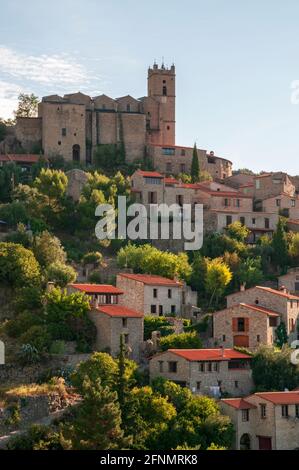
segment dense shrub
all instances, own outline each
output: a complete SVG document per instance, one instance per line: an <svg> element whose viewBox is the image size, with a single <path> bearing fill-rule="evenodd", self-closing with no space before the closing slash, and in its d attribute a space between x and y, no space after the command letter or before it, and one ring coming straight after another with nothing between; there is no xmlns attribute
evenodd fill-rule
<svg viewBox="0 0 299 470"><path fill-rule="evenodd" d="M160 344L160 348L164 351L170 349L196 349L202 347L201 341L196 332L186 332L188 333L175 334L175 333L162 338L161 337Z"/></svg>

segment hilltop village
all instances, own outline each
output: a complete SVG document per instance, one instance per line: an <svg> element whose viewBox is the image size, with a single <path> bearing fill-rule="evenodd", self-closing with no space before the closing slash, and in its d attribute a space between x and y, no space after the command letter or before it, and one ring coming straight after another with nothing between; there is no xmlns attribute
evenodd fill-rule
<svg viewBox="0 0 299 470"><path fill-rule="evenodd" d="M148 69L148 96L136 99L129 95L117 99L103 95L91 97L81 93L46 96L37 104L34 96L22 98L14 122L0 122L0 449L141 449L156 450L187 449L286 450L299 449L299 362L296 352L299 331L299 176L267 171L257 174L249 169L234 169L230 160L207 150L177 145L175 137L175 66L154 65ZM95 235L96 207L107 202L117 209L117 197L126 196L129 203L138 202L144 205L148 214L152 204L203 205L203 247L196 251L183 251L181 240L98 240Z"/></svg>

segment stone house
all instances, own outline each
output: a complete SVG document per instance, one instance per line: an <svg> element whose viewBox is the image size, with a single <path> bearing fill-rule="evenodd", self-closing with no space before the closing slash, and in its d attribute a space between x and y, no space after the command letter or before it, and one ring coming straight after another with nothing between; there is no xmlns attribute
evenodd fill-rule
<svg viewBox="0 0 299 470"><path fill-rule="evenodd" d="M284 193L274 196L265 198L262 202L262 211L276 213L288 218L295 219L295 220L299 219L299 198L297 194L292 195Z"/></svg>
<svg viewBox="0 0 299 470"><path fill-rule="evenodd" d="M251 231L246 243L254 244L263 235L267 235L271 238L276 228L279 218L278 214L266 212L256 212L252 211L246 212L229 208L225 208L221 209L212 209L204 210L203 214L204 216L204 233L219 232L223 232L227 226L234 222L238 221L245 225Z"/></svg>
<svg viewBox="0 0 299 470"><path fill-rule="evenodd" d="M282 321L285 324L290 343L298 338L298 329L299 297L288 293L285 289L281 290L277 290L266 287L258 286L245 290L243 289L239 292L227 296L227 308L213 314L213 337L216 345L227 347L248 347L254 349L263 344L271 346L275 343L276 337L276 329Z"/></svg>
<svg viewBox="0 0 299 470"><path fill-rule="evenodd" d="M222 399L220 402L222 413L228 415L231 419L236 432L234 448L238 450L293 450L299 448L299 391L286 391L282 392L259 392L244 398Z"/></svg>
<svg viewBox="0 0 299 470"><path fill-rule="evenodd" d="M191 317L193 313L197 311L197 293L191 290L191 288L184 283L179 281L155 275L141 274L118 273L116 283L117 287L125 293L121 298L121 304L129 307L133 305L136 310L147 315L151 315L162 316L170 314L182 317Z"/></svg>
<svg viewBox="0 0 299 470"><path fill-rule="evenodd" d="M189 388L193 393L218 397L222 393L227 393L233 396L245 395L251 392L253 385L251 370L250 365L251 356L231 349L172 349L153 356L150 361L150 379L152 380L157 377L163 377L176 383Z"/></svg>
<svg viewBox="0 0 299 470"><path fill-rule="evenodd" d="M297 339L298 331L299 298L298 296L289 293L285 288L278 290L262 286L256 286L246 290L242 289L240 291L227 296L227 307L243 302L260 307L263 307L278 313L280 317L280 321L284 322L289 338L289 343Z"/></svg>
<svg viewBox="0 0 299 470"><path fill-rule="evenodd" d="M68 284L67 289L68 293L73 293L79 291L85 293L89 297L91 302L97 302L102 305L111 305L120 304L119 299L122 294L123 296L123 291L115 286L106 284L88 284L83 283L81 284L78 283Z"/></svg>
<svg viewBox="0 0 299 470"><path fill-rule="evenodd" d="M273 172L271 173L267 173L260 175L254 176L253 186L249 185L243 185L243 191L244 193L252 195L256 201L262 201L267 198L280 195L281 194L286 194L292 197L296 194L296 189L293 183L290 178L286 173L282 172Z"/></svg>
<svg viewBox="0 0 299 470"><path fill-rule="evenodd" d="M106 351L114 357L115 357L119 354L120 342L120 336L124 334L124 340L127 350L129 358L130 358L138 362L140 359L140 347L143 341L144 335L143 314L132 309L117 304L115 305L100 305L97 301L93 303L89 316L95 325L97 330L96 343L96 350L101 351Z"/></svg>
<svg viewBox="0 0 299 470"><path fill-rule="evenodd" d="M240 303L231 306L224 310L213 313L213 334L215 345L225 347L245 347L254 349L262 345L273 345L276 337L276 329L279 324L280 316L276 311L253 304Z"/></svg>
<svg viewBox="0 0 299 470"><path fill-rule="evenodd" d="M292 294L297 295L299 294L299 267L294 267L296 268L290 268L287 273L287 274L283 275L278 278L278 285L279 289L284 289L284 288Z"/></svg>

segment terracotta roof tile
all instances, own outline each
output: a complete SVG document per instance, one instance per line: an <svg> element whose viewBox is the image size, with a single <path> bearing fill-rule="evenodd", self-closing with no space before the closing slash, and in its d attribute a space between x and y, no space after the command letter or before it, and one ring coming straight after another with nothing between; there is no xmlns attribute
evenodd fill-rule
<svg viewBox="0 0 299 470"><path fill-rule="evenodd" d="M76 284L72 283L74 284L69 284L69 286L89 294L122 294L125 292L124 291L116 287L111 285L101 284Z"/></svg>
<svg viewBox="0 0 299 470"><path fill-rule="evenodd" d="M232 398L228 399L222 399L221 402L225 403L237 409L252 409L257 408L256 406L251 403L247 402L245 399L241 398Z"/></svg>
<svg viewBox="0 0 299 470"><path fill-rule="evenodd" d="M259 392L254 394L253 396L257 396L273 403L277 405L282 404L299 404L299 391L286 391L282 392Z"/></svg>
<svg viewBox="0 0 299 470"><path fill-rule="evenodd" d="M250 355L242 353L233 349L224 349L218 348L220 349L169 349L168 352L171 352L176 355L180 356L189 361L222 361L236 359L251 359Z"/></svg>
<svg viewBox="0 0 299 470"><path fill-rule="evenodd" d="M140 282L147 285L156 285L173 287L177 287L182 285L182 282L175 280L156 275L146 274L139 274L123 273L119 273L118 276L124 277L130 279Z"/></svg>
<svg viewBox="0 0 299 470"><path fill-rule="evenodd" d="M102 305L96 308L96 310L112 317L117 317L138 318L142 318L145 316L140 312L136 311L120 305Z"/></svg>

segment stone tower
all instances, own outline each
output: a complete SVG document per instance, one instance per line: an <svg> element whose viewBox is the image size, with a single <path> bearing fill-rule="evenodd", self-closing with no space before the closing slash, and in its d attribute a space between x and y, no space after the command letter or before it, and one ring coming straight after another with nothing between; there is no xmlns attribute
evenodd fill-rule
<svg viewBox="0 0 299 470"><path fill-rule="evenodd" d="M166 68L163 63L160 68L155 62L152 68L148 68L148 95L144 102L144 111L146 115L147 139L147 144L166 145L175 145L175 67L173 64L170 68Z"/></svg>

